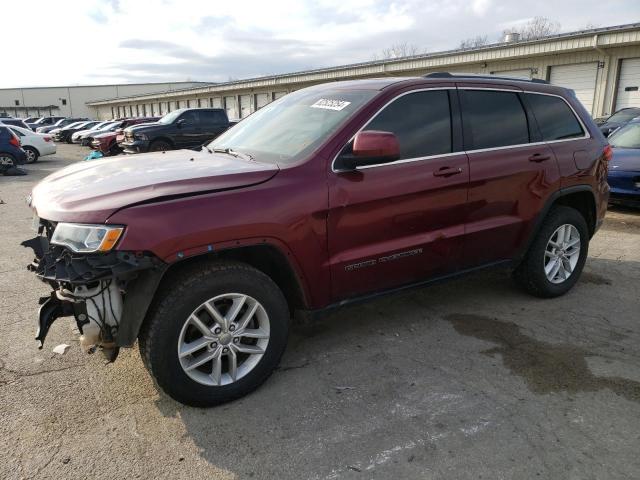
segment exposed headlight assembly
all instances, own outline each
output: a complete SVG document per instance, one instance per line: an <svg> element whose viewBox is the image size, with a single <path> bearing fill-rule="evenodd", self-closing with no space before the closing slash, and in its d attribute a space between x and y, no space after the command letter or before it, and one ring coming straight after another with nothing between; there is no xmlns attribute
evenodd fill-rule
<svg viewBox="0 0 640 480"><path fill-rule="evenodd" d="M96 225L65 223L58 223L52 236L51 243L57 245L64 246L77 253L94 253L98 252L102 253L110 251L116 244L124 230L124 226L116 226Z"/></svg>
<svg viewBox="0 0 640 480"><path fill-rule="evenodd" d="M136 133L135 135L134 133L134 138L145 141L149 139L148 138L146 134L140 133Z"/></svg>

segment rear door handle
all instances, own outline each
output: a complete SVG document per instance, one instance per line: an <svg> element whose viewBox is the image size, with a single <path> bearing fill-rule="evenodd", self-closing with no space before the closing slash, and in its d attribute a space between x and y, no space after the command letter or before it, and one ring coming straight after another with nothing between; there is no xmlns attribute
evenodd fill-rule
<svg viewBox="0 0 640 480"><path fill-rule="evenodd" d="M441 167L440 169L433 172L433 175L437 177L446 177L459 174L462 173L462 169L458 167Z"/></svg>
<svg viewBox="0 0 640 480"><path fill-rule="evenodd" d="M529 157L529 161L538 163L541 162L551 159L550 155L540 154L542 153L537 153L535 154L534 154Z"/></svg>

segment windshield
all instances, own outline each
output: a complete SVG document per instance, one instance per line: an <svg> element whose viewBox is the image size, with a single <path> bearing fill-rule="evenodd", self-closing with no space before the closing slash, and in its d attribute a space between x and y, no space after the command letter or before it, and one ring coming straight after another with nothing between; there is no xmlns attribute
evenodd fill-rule
<svg viewBox="0 0 640 480"><path fill-rule="evenodd" d="M622 110L613 114L612 116L607 119L607 122L626 122L636 117L640 116L640 109L628 109Z"/></svg>
<svg viewBox="0 0 640 480"><path fill-rule="evenodd" d="M227 131L209 144L209 148L220 149L229 149L257 157L261 161L283 164L293 163L315 149L342 125L346 119L377 94L377 91L328 89L310 88L292 93L262 108Z"/></svg>
<svg viewBox="0 0 640 480"><path fill-rule="evenodd" d="M616 148L627 148L640 149L640 123L632 123L621 128L608 138L610 145Z"/></svg>
<svg viewBox="0 0 640 480"><path fill-rule="evenodd" d="M158 123L166 124L170 124L174 122L176 118L178 118L184 111L184 109L180 109L169 113L165 115L161 118L158 121Z"/></svg>

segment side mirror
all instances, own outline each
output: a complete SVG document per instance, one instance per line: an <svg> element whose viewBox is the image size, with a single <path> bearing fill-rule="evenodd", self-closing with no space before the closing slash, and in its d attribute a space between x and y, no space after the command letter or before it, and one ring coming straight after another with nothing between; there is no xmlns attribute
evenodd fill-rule
<svg viewBox="0 0 640 480"><path fill-rule="evenodd" d="M400 146L397 138L395 134L390 131L359 131L354 138L353 143L352 153L348 154L344 154L340 156L337 163L340 170L354 170L360 167L394 162L400 158Z"/></svg>

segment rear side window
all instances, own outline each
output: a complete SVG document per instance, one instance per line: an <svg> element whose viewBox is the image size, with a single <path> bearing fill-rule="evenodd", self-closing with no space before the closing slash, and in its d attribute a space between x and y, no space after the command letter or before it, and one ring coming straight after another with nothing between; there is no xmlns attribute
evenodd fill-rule
<svg viewBox="0 0 640 480"><path fill-rule="evenodd" d="M526 114L517 93L507 92L472 90L459 90L462 102L463 120L465 128L465 141L467 149L484 149L529 143L529 132Z"/></svg>
<svg viewBox="0 0 640 480"><path fill-rule="evenodd" d="M525 94L528 103L535 116L538 126L542 134L543 140L549 141L580 137L584 136L584 131L570 108L564 100L558 97L538 94Z"/></svg>
<svg viewBox="0 0 640 480"><path fill-rule="evenodd" d="M393 132L397 137L400 145L400 159L418 158L427 156L450 153L452 149L451 134L451 118L448 92L444 90L417 92L405 95L396 100L379 113L364 129Z"/></svg>
<svg viewBox="0 0 640 480"><path fill-rule="evenodd" d="M219 111L209 110L204 110L200 112L201 123L208 124L227 124L227 119L223 112Z"/></svg>

